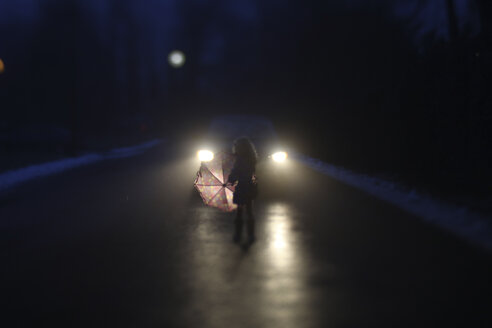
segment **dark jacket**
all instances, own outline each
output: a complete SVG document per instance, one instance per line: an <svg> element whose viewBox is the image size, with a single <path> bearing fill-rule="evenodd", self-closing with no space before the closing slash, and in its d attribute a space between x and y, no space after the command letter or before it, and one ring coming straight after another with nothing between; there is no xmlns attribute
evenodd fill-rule
<svg viewBox="0 0 492 328"><path fill-rule="evenodd" d="M238 157L236 160L234 165L228 178L228 182L234 184L237 180L237 184L235 188L233 200L234 203L240 205L245 204L251 201L256 197L257 189L256 183L253 182L253 177L255 173L255 163L250 163Z"/></svg>

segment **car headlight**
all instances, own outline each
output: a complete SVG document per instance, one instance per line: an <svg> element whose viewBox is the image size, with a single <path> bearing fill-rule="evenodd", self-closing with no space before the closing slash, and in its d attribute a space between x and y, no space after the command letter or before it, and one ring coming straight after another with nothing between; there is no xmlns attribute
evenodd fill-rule
<svg viewBox="0 0 492 328"><path fill-rule="evenodd" d="M203 162L207 162L213 160L214 156L214 153L208 150L199 150L197 153L198 159Z"/></svg>
<svg viewBox="0 0 492 328"><path fill-rule="evenodd" d="M271 156L274 161L279 163L284 162L287 158L288 156L286 152L276 152Z"/></svg>

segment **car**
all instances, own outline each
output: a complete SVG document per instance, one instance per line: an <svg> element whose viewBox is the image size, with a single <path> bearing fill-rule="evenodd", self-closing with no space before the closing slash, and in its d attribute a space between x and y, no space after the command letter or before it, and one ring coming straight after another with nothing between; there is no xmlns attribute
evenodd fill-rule
<svg viewBox="0 0 492 328"><path fill-rule="evenodd" d="M288 156L285 146L281 146L281 144L271 121L264 117L256 115L227 115L216 117L212 119L205 137L201 142L201 147L197 150L197 155L200 161L204 162L212 160L215 153L222 151L231 152L233 142L237 137L246 136L251 140L257 149L259 161L271 160L277 163L282 163L286 161Z"/></svg>

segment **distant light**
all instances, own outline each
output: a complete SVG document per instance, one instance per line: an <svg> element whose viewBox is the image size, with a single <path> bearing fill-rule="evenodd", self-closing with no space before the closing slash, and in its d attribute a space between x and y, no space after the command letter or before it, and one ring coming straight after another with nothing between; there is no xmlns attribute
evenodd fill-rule
<svg viewBox="0 0 492 328"><path fill-rule="evenodd" d="M178 50L175 50L171 52L168 57L169 64L173 67L178 68L184 65L184 64L186 60L184 53Z"/></svg>
<svg viewBox="0 0 492 328"><path fill-rule="evenodd" d="M1 74L5 71L5 67L4 63L2 59L0 59L0 74Z"/></svg>
<svg viewBox="0 0 492 328"><path fill-rule="evenodd" d="M205 162L207 162L213 160L214 156L213 152L212 152L208 150L201 150L199 151L198 151L197 155L200 161Z"/></svg>
<svg viewBox="0 0 492 328"><path fill-rule="evenodd" d="M284 162L287 158L287 153L285 152L277 152L272 155L272 159L277 162Z"/></svg>

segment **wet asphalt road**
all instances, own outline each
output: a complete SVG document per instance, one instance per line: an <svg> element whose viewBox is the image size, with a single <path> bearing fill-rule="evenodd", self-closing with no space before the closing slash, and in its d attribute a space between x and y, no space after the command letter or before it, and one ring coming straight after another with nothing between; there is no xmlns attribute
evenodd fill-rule
<svg viewBox="0 0 492 328"><path fill-rule="evenodd" d="M199 164L187 154L171 151L163 145L135 158L107 161L29 183L0 196L1 266L2 264L0 327L297 327L492 327L492 256L390 205L292 162L280 168L266 163L259 166L260 195L255 205L258 241L249 247L232 243L233 215L204 207L191 186Z"/></svg>

